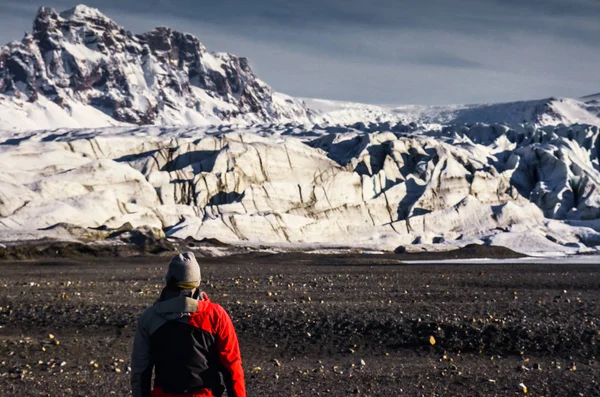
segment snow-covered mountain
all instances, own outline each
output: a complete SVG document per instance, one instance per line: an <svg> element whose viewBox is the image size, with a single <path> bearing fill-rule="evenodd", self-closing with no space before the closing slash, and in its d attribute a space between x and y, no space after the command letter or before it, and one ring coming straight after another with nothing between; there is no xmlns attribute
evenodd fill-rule
<svg viewBox="0 0 600 397"><path fill-rule="evenodd" d="M358 122L371 122L378 123L385 122L426 125L472 124L476 123L493 124L502 124L510 126L525 125L531 124L536 126L586 124L600 126L600 95L584 97L580 100L568 98L549 98L545 99L493 104L431 106L408 105L400 106L381 106L316 99L304 99L305 104L315 112L311 120L319 124L350 124Z"/></svg>
<svg viewBox="0 0 600 397"><path fill-rule="evenodd" d="M500 104L448 106L380 106L312 99L298 100L275 92L255 76L245 58L207 51L197 38L162 27L141 35L131 34L93 8L78 6L62 13L46 8L39 9L32 33L0 49L0 242L11 243L46 237L64 239L97 240L122 227L148 228L171 237L215 238L228 243L294 247L305 246L366 247L370 249L445 250L473 243L507 246L522 253L541 254L600 252L600 95L577 99L557 98Z"/></svg>
<svg viewBox="0 0 600 397"><path fill-rule="evenodd" d="M193 36L161 27L144 34L133 35L95 9L78 6L61 14L50 8L40 8L33 24L33 32L26 35L21 42L13 42L0 49L0 117L3 129L22 129L58 127L83 127L134 124L200 125L227 122L278 122L306 120L307 111L299 101L274 92L254 74L247 59L224 53L211 53Z"/></svg>
<svg viewBox="0 0 600 397"><path fill-rule="evenodd" d="M235 125L292 123L302 125L350 125L356 123L380 123L384 122L426 125L497 123L513 126L520 124L549 125L600 124L600 102L593 96L580 99L557 98L490 105L430 106L381 106L312 99L300 100L275 92L254 74L247 59L224 53L209 53L196 37L161 26L147 33L134 35L95 9L81 5L61 13L49 8L40 8L34 21L32 33L17 41L0 48L0 129L16 131L55 128L82 128L133 125Z"/></svg>

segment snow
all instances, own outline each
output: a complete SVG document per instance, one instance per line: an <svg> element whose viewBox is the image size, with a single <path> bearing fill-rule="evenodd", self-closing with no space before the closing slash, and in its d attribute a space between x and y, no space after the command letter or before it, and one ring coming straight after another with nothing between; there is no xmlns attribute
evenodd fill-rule
<svg viewBox="0 0 600 397"><path fill-rule="evenodd" d="M74 44L67 41L63 41L62 45L65 49L67 51L76 58L80 60L89 61L96 63L107 58L105 55L97 51L92 50L84 45L78 44Z"/></svg>
<svg viewBox="0 0 600 397"><path fill-rule="evenodd" d="M530 256L549 257L555 257L564 256L570 254L574 254L579 252L579 248L560 245L549 240L543 235L531 231L527 232L514 232L504 233L493 236L489 239L490 244L509 248L514 251L526 254Z"/></svg>
<svg viewBox="0 0 600 397"><path fill-rule="evenodd" d="M101 13L98 9L81 4L80 4L66 11L60 13L60 17L70 20L84 21L88 19L107 19L105 15Z"/></svg>
<svg viewBox="0 0 600 397"><path fill-rule="evenodd" d="M490 258L468 259L427 260L409 260L403 261L400 263L409 264L459 264L463 263L480 264L548 264L570 264L574 265L585 264L598 264L600 261L600 256L596 255L579 255L575 256L567 257L562 256L554 257L529 257L506 259Z"/></svg>
<svg viewBox="0 0 600 397"><path fill-rule="evenodd" d="M33 103L12 97L6 97L0 100L0 117L1 123L0 130L9 131L29 131L43 129L66 128L93 128L123 125L128 124L119 122L97 109L92 107L77 103L70 103L70 110L59 106L53 102L43 97Z"/></svg>
<svg viewBox="0 0 600 397"><path fill-rule="evenodd" d="M222 61L212 54L208 53L207 53L203 56L202 61L202 63L209 69L216 71L222 74L223 74L223 70L222 67L224 63Z"/></svg>
<svg viewBox="0 0 600 397"><path fill-rule="evenodd" d="M307 107L314 110L317 114L311 119L317 124L353 124L359 122L366 123L401 122L405 124L414 123L432 128L436 126L452 124L471 124L475 123L500 124L515 126L522 124L532 124L539 126L564 124L565 125L581 124L600 125L599 110L584 103L594 96L580 100L565 98L550 98L546 99L494 104L455 105L437 106L405 105L398 106L384 105L380 106L338 101L304 98Z"/></svg>

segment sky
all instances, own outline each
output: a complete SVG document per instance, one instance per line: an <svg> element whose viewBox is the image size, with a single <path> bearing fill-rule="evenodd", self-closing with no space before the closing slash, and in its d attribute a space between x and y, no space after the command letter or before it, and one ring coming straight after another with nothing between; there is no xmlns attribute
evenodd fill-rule
<svg viewBox="0 0 600 397"><path fill-rule="evenodd" d="M89 0L84 4L96 8L132 32L141 33L158 26L166 26L196 35L210 51L228 52L247 57L258 76L276 90L294 96L382 104L439 104L484 103L543 98L553 96L577 97L600 92L600 0L251 0ZM35 13L41 5L63 11L81 2L50 0L43 2L32 0L0 0L0 44L22 38L25 31L30 30Z"/></svg>

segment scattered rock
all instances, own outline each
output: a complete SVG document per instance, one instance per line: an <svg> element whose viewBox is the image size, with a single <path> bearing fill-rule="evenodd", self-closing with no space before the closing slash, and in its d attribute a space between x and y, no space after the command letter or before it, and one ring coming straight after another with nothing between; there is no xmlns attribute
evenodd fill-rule
<svg viewBox="0 0 600 397"><path fill-rule="evenodd" d="M528 391L528 390L524 383L520 383L518 386L519 390L526 394Z"/></svg>

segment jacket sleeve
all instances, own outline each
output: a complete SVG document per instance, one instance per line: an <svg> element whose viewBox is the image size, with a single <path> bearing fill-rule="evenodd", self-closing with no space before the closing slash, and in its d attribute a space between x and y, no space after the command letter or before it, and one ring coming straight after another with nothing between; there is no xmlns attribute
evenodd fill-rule
<svg viewBox="0 0 600 397"><path fill-rule="evenodd" d="M221 306L217 313L219 313L216 343L217 350L220 361L225 370L225 375L228 397L246 397L245 383L241 357L237 336L231 319L225 310Z"/></svg>
<svg viewBox="0 0 600 397"><path fill-rule="evenodd" d="M149 339L147 333L144 329L142 323L142 318L140 318L137 323L133 345L131 361L131 384L133 397L150 397L151 389L151 381L153 366L151 356Z"/></svg>

